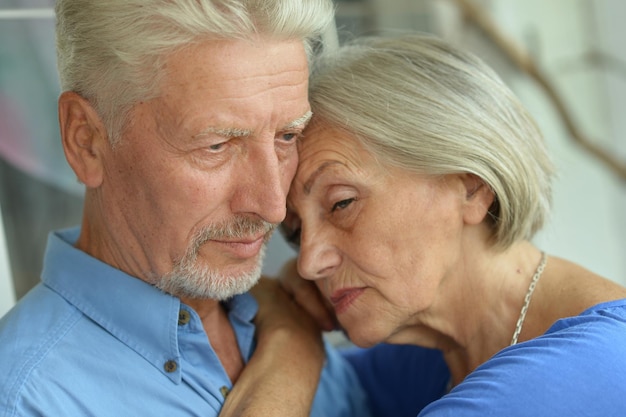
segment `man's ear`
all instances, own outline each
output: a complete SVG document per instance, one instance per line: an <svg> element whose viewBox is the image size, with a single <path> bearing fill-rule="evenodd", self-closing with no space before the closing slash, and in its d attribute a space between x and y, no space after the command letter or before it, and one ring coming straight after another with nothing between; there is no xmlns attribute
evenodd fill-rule
<svg viewBox="0 0 626 417"><path fill-rule="evenodd" d="M58 110L61 138L66 158L79 180L88 187L93 188L99 187L103 179L103 153L109 145L105 127L97 113L88 101L75 92L67 91L61 94L58 101Z"/></svg>
<svg viewBox="0 0 626 417"><path fill-rule="evenodd" d="M473 174L462 174L461 179L465 187L466 195L464 205L464 220L466 224L480 224L488 213L490 208L494 201L495 197L493 190L479 177Z"/></svg>

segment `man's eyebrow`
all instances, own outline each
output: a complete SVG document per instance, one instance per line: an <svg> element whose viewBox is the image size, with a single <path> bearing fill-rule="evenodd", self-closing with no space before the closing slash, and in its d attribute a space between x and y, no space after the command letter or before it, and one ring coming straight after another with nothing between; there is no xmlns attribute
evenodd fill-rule
<svg viewBox="0 0 626 417"><path fill-rule="evenodd" d="M303 188L305 195L309 195L311 191L312 187L317 179L325 170L331 166L339 164L340 165L344 165L338 161L328 161L321 164L309 177L304 184Z"/></svg>
<svg viewBox="0 0 626 417"><path fill-rule="evenodd" d="M249 129L233 128L223 128L211 126L192 136L194 138L208 134L215 134L226 138L241 137L248 137L253 135L253 131ZM313 114L310 110L302 116L290 122L281 128L281 130L287 130L296 128L307 124L310 120Z"/></svg>
<svg viewBox="0 0 626 417"><path fill-rule="evenodd" d="M313 115L312 111L307 111L304 115L292 121L283 127L282 128L281 130L287 130L299 127L308 124Z"/></svg>
<svg viewBox="0 0 626 417"><path fill-rule="evenodd" d="M233 128L228 128L208 127L199 133L193 136L193 138L204 135L209 134L215 134L224 137L228 138L237 137L244 137L251 136L253 132L249 129Z"/></svg>

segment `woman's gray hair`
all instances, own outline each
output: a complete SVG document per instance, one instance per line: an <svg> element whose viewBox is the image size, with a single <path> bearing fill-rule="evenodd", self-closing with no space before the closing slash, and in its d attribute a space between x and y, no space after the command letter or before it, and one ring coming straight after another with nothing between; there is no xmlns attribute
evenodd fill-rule
<svg viewBox="0 0 626 417"><path fill-rule="evenodd" d="M471 173L482 179L494 192L495 200L490 210L494 246L505 249L518 240L530 239L544 224L551 206L551 185L554 169L538 127L519 101L494 72L477 57L454 47L442 40L428 35L405 34L392 36L357 39L316 60L310 80L310 98L312 109L317 119L343 129L354 135L383 163L425 174L440 175L455 173Z"/></svg>
<svg viewBox="0 0 626 417"><path fill-rule="evenodd" d="M125 125L129 111L135 103L158 96L160 79L165 57L190 43L210 39L251 39L259 33L278 39L301 39L310 55L313 43L333 20L333 5L331 0L56 0L56 33L58 68L62 90L76 92L90 101L103 120L112 144L117 141Z"/></svg>

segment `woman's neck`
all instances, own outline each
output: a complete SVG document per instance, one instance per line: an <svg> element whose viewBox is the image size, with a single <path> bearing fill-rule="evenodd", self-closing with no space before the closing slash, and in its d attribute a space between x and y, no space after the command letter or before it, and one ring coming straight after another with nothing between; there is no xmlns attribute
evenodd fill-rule
<svg viewBox="0 0 626 417"><path fill-rule="evenodd" d="M461 267L442 294L450 296L440 300L434 307L438 313L431 316L441 317L435 328L445 334L438 339L445 342L436 347L441 349L452 374L454 383L460 382L466 375L503 348L509 346L532 278L535 274L541 258L541 252L528 242L520 242L505 251L483 250L467 251ZM534 298L533 294L527 315L532 313ZM538 289L541 285L541 280L536 284Z"/></svg>
<svg viewBox="0 0 626 417"><path fill-rule="evenodd" d="M467 322L473 323L473 328L454 336L457 346L451 345L443 353L452 375L453 385L458 384L471 372L498 352L511 344L511 337L515 329L530 282L539 262L540 252L527 251L525 255L515 258L518 262L510 262L512 266L519 265L507 279L503 270L500 279L502 283L499 290L486 291L484 301L475 299L473 303L482 306L476 309L469 309ZM548 256L544 272L536 283L518 339L519 343L541 336L559 319L574 316L599 303L626 298L626 288L589 271L571 262L558 258ZM496 288L494 274L489 274L491 285ZM522 263L530 265L522 270Z"/></svg>

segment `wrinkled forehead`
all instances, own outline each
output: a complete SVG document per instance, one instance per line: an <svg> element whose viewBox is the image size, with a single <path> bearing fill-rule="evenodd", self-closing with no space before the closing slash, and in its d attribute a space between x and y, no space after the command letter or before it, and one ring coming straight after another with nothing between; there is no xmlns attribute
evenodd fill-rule
<svg viewBox="0 0 626 417"><path fill-rule="evenodd" d="M315 119L315 115L303 134L298 144L299 165L293 186L294 191L309 191L311 180L315 180L319 174L328 169L336 168L335 165L342 165L350 169L356 169L361 165L368 162L367 153L357 138L351 133Z"/></svg>
<svg viewBox="0 0 626 417"><path fill-rule="evenodd" d="M312 119L306 128L299 142L298 151L303 168L312 163L319 163L319 159L330 158L341 160L357 165L370 163L374 157L364 145L356 134L346 129L325 121L314 114Z"/></svg>
<svg viewBox="0 0 626 417"><path fill-rule="evenodd" d="M169 94L174 94L185 88L192 91L197 84L205 80L212 83L214 89L237 89L250 95L256 90L279 89L288 87L297 82L298 86L308 86L308 63L302 42L298 40L281 40L260 37L251 40L241 39L208 39L177 50L164 57L166 65L163 88L171 90ZM183 94L190 93L183 90ZM254 91L248 92L251 87Z"/></svg>
<svg viewBox="0 0 626 417"><path fill-rule="evenodd" d="M377 160L364 146L356 135L346 130L321 121L313 115L313 120L306 129L298 144L299 163L296 175L292 182L288 198L288 209L297 210L305 202L311 199L311 195L323 185L329 182L337 183L371 181L373 176L381 173L384 169Z"/></svg>
<svg viewBox="0 0 626 417"><path fill-rule="evenodd" d="M308 68L302 44L298 41L279 41L271 39L260 39L254 42L246 40L207 40L180 50L168 57L166 72L162 80L159 97L155 99L153 113L158 113L160 124L169 126L179 132L184 131L196 136L202 132L236 132L241 136L244 131L259 134L292 127L301 128L310 110L308 99Z"/></svg>

